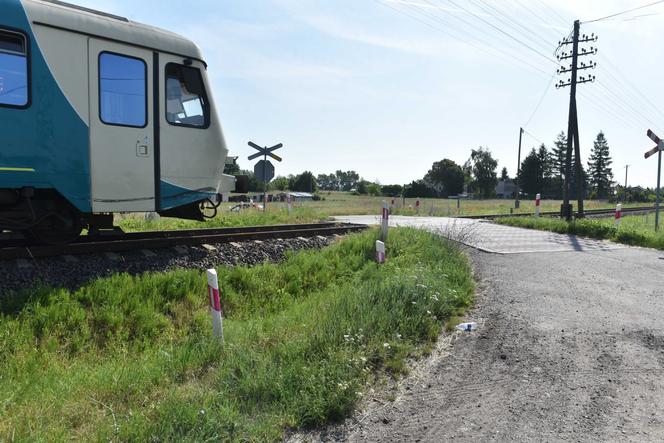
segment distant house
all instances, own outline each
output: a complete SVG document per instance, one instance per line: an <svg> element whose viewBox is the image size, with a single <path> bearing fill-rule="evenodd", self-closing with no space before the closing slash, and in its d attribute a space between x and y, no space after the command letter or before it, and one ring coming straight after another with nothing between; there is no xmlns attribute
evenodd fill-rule
<svg viewBox="0 0 664 443"><path fill-rule="evenodd" d="M517 187L511 179L506 179L508 180L503 180L499 181L495 189L496 194L498 198L507 199L516 197L516 191Z"/></svg>
<svg viewBox="0 0 664 443"><path fill-rule="evenodd" d="M291 192L287 193L280 193L275 197L281 201L286 201L287 199L287 195L290 194L292 199L292 201L306 201L311 200L314 198L314 194L306 192Z"/></svg>

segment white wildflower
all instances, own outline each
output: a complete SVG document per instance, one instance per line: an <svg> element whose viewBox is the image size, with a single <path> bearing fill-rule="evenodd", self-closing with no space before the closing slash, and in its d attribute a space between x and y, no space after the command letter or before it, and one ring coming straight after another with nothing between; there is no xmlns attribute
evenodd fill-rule
<svg viewBox="0 0 664 443"><path fill-rule="evenodd" d="M384 349L385 348L390 348L390 344L386 342L383 344Z"/></svg>

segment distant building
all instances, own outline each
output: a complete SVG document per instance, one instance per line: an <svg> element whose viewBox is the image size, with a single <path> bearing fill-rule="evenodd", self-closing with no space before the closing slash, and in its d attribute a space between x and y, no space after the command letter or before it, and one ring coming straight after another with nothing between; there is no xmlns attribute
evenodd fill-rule
<svg viewBox="0 0 664 443"><path fill-rule="evenodd" d="M281 201L286 201L287 199L287 195L290 194L292 199L292 201L306 201L311 200L314 198L314 194L306 192L291 192L287 193L281 193L276 196L277 199Z"/></svg>
<svg viewBox="0 0 664 443"><path fill-rule="evenodd" d="M517 187L511 179L506 179L508 180L503 180L499 181L495 189L496 194L498 198L507 199L516 197L516 193Z"/></svg>

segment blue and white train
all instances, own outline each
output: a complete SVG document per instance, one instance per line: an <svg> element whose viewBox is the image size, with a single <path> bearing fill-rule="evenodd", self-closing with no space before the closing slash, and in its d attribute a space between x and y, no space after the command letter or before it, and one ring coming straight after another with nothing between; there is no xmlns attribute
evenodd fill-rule
<svg viewBox="0 0 664 443"><path fill-rule="evenodd" d="M234 190L235 177L222 174L228 153L206 72L206 64L198 47L188 39L167 31L130 21L125 18L53 0L0 0L0 230L22 231L47 241L74 238L85 228L94 230L111 228L115 212L157 212L163 215L192 219L203 219L202 205L216 195Z"/></svg>

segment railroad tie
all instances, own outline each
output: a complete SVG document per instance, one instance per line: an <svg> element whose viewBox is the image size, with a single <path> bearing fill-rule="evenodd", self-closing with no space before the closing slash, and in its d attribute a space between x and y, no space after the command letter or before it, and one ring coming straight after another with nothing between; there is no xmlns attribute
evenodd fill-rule
<svg viewBox="0 0 664 443"><path fill-rule="evenodd" d="M114 261L118 261L122 260L122 257L120 255L113 252L105 252L104 254L107 259Z"/></svg>
<svg viewBox="0 0 664 443"><path fill-rule="evenodd" d="M177 252L177 253L183 255L188 254L189 250L190 249L186 246L182 245L177 245L172 248Z"/></svg>
<svg viewBox="0 0 664 443"><path fill-rule="evenodd" d="M21 269L31 269L33 268L33 264L29 261L25 259L17 259L16 262L18 268Z"/></svg>
<svg viewBox="0 0 664 443"><path fill-rule="evenodd" d="M157 254L150 250L146 249L143 249L140 251L144 257L148 258L152 258L157 256Z"/></svg>
<svg viewBox="0 0 664 443"><path fill-rule="evenodd" d="M64 255L63 258L66 263L78 263L79 261L80 260L76 257L72 255Z"/></svg>
<svg viewBox="0 0 664 443"><path fill-rule="evenodd" d="M239 243L235 242L230 242L230 245L236 248L241 249L244 247Z"/></svg>
<svg viewBox="0 0 664 443"><path fill-rule="evenodd" d="M307 242L309 241L309 239L301 236L297 238L302 241Z"/></svg>
<svg viewBox="0 0 664 443"><path fill-rule="evenodd" d="M207 252L212 253L213 253L217 251L217 249L215 246L208 244L202 244L202 246Z"/></svg>

